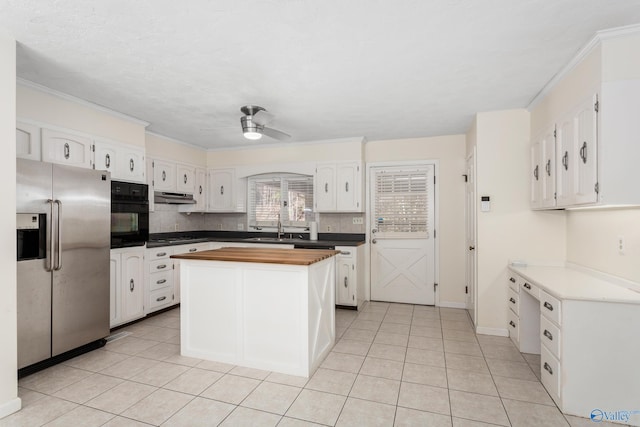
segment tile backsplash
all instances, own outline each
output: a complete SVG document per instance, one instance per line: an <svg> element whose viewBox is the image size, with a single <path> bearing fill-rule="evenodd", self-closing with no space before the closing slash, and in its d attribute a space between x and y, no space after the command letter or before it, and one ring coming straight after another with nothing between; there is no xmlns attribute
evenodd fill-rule
<svg viewBox="0 0 640 427"><path fill-rule="evenodd" d="M247 216L243 213L193 213L189 214L178 212L178 205L156 204L155 211L150 213L150 233L156 233L182 231L214 230L233 231L247 231ZM323 233L365 233L364 214L360 213L340 213L336 214L319 214L319 221L318 232ZM363 224L352 224L355 217L363 220Z"/></svg>

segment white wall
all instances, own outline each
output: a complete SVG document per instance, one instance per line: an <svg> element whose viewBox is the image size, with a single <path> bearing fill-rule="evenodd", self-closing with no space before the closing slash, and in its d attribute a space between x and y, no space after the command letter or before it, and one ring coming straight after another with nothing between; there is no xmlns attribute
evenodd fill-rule
<svg viewBox="0 0 640 427"><path fill-rule="evenodd" d="M464 214L465 184L462 176L465 172L465 135L452 135L439 137L376 141L371 141L365 144L365 162L417 161L422 160L439 160L439 173L437 180L439 195L439 203L436 207L439 220L438 240L440 253L439 264L439 304L458 306L465 303L465 273L464 269L465 261L465 229Z"/></svg>
<svg viewBox="0 0 640 427"><path fill-rule="evenodd" d="M207 153L204 149L200 149L177 141L167 137L147 132L145 135L146 145L146 156L149 158L158 158L205 167L207 166Z"/></svg>
<svg viewBox="0 0 640 427"><path fill-rule="evenodd" d="M491 212L477 212L477 262L478 332L506 335L507 313L507 265L510 260L517 259L541 262L563 262L565 258L565 214L561 211L549 211L541 212L531 211L529 205L529 114L525 109L477 113L475 129L477 153L477 170L476 174L477 190L476 197L487 196L491 197Z"/></svg>
<svg viewBox="0 0 640 427"><path fill-rule="evenodd" d="M3 145L3 154L0 158L0 180L5 183L3 190L3 202L0 211L0 271L2 271L2 296L0 300L0 359L0 418L20 409L20 400L17 396L17 372L16 277L15 184L16 180L15 147L16 96L15 91L16 71L15 40L0 30L0 100L0 139Z"/></svg>

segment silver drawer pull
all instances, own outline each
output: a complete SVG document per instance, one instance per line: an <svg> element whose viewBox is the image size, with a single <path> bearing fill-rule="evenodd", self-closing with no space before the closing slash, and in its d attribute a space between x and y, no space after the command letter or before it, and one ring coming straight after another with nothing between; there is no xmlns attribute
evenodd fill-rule
<svg viewBox="0 0 640 427"><path fill-rule="evenodd" d="M509 282L516 283L516 279L512 277L509 279L511 281Z"/></svg>
<svg viewBox="0 0 640 427"><path fill-rule="evenodd" d="M550 365L546 362L544 364L544 369L550 373L552 375L553 375L553 371Z"/></svg>
<svg viewBox="0 0 640 427"><path fill-rule="evenodd" d="M156 256L159 257L165 256L168 254L165 252L159 252L161 253L157 253Z"/></svg>
<svg viewBox="0 0 640 427"><path fill-rule="evenodd" d="M549 331L545 329L543 333L543 335L549 339L549 340L553 340L553 336Z"/></svg>
<svg viewBox="0 0 640 427"><path fill-rule="evenodd" d="M340 254L343 255L351 255L351 252L349 251L340 251Z"/></svg>
<svg viewBox="0 0 640 427"><path fill-rule="evenodd" d="M165 264L161 264L163 265L159 265L155 268L159 269L163 269L167 267L167 265Z"/></svg>
<svg viewBox="0 0 640 427"><path fill-rule="evenodd" d="M523 285L526 289L531 290L531 285L527 283L526 283Z"/></svg>
<svg viewBox="0 0 640 427"><path fill-rule="evenodd" d="M193 248L189 249L189 252L196 252L197 250L197 248Z"/></svg>
<svg viewBox="0 0 640 427"><path fill-rule="evenodd" d="M161 284L166 283L167 280L165 279L161 279L156 282L157 284Z"/></svg>
<svg viewBox="0 0 640 427"><path fill-rule="evenodd" d="M516 327L516 324L512 321L510 321L509 324L511 326L514 328Z"/></svg>
<svg viewBox="0 0 640 427"><path fill-rule="evenodd" d="M549 302L544 302L544 307L548 309L549 311L553 311L554 308L553 307Z"/></svg>
<svg viewBox="0 0 640 427"><path fill-rule="evenodd" d="M157 303L158 302L162 301L166 299L166 296L163 296L156 299Z"/></svg>
<svg viewBox="0 0 640 427"><path fill-rule="evenodd" d="M514 298L510 298L509 301L514 304L516 303L516 300Z"/></svg>

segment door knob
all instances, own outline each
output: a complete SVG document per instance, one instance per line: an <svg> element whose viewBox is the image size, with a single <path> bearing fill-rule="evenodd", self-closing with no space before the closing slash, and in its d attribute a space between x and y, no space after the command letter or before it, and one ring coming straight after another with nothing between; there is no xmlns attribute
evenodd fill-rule
<svg viewBox="0 0 640 427"><path fill-rule="evenodd" d="M475 250L475 246L469 246L469 250L471 251Z"/></svg>

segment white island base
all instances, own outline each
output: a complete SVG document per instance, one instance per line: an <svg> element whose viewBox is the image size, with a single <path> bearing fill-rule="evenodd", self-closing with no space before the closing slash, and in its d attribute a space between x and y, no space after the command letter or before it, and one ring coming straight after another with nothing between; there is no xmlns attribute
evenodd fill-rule
<svg viewBox="0 0 640 427"><path fill-rule="evenodd" d="M335 258L332 256L310 265L302 265L181 259L181 355L292 375L310 377L335 344Z"/></svg>

